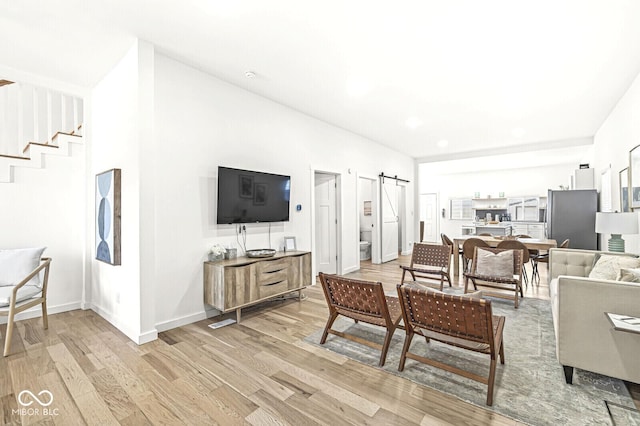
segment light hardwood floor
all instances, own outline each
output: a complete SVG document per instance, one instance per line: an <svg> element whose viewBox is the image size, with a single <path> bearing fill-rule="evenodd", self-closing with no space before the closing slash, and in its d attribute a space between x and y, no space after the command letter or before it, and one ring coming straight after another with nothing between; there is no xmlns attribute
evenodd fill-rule
<svg viewBox="0 0 640 426"><path fill-rule="evenodd" d="M101 425L192 424L196 425L273 424L308 425L318 424L393 425L513 425L519 423L428 388L353 361L304 342L304 337L325 325L327 310L321 288L314 286L305 290L306 300L288 299L269 302L244 310L242 323L213 330L206 325L221 318L214 318L162 333L157 341L138 346L92 311L75 311L49 316L49 330L43 331L41 319L19 321L17 325L10 357L0 359L0 415L4 424L94 424ZM409 264L409 257L404 257L380 266L363 261L361 270L349 275L383 282L386 289L393 290L401 275L398 264ZM18 404L18 393L28 389L35 394L43 390L50 391L54 399L51 405L43 407L34 402L29 408L41 410L37 416ZM525 297L548 298L548 287L529 284ZM542 282L547 281L543 267Z"/></svg>

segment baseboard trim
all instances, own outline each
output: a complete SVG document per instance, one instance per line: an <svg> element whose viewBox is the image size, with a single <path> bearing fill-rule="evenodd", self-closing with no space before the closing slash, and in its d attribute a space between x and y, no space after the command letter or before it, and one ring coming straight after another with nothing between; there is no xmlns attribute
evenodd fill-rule
<svg viewBox="0 0 640 426"><path fill-rule="evenodd" d="M401 255L405 256L406 255L410 255L412 254L412 250L404 250L406 251L401 251Z"/></svg>
<svg viewBox="0 0 640 426"><path fill-rule="evenodd" d="M138 332L133 330L126 324L122 322L117 318L114 317L112 313L95 304L91 304L91 309L119 330L135 343L139 345L150 342L157 339L158 330L152 330L144 332Z"/></svg>
<svg viewBox="0 0 640 426"><path fill-rule="evenodd" d="M156 331L161 332L176 328L209 318L215 316L219 315L221 312L218 310L212 308L206 310L170 320L161 322L156 324Z"/></svg>
<svg viewBox="0 0 640 426"><path fill-rule="evenodd" d="M77 310L81 309L81 303L82 302L78 301L65 304L52 306L47 304L47 311L48 315ZM34 307L16 315L16 321L34 318L41 317L42 314L41 305L38 305ZM6 324L8 319L5 315L0 318L0 324Z"/></svg>

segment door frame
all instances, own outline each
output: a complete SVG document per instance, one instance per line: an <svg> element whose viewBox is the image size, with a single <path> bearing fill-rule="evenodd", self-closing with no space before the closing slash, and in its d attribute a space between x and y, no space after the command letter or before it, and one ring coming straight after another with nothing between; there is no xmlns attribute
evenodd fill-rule
<svg viewBox="0 0 640 426"><path fill-rule="evenodd" d="M438 192L425 192L418 195L418 229L418 236L415 241L421 242L419 237L419 225L422 215L422 197L425 196L431 195L435 196L435 220L434 218L436 229L436 242L439 241L438 236L440 235L441 219L440 197Z"/></svg>
<svg viewBox="0 0 640 426"><path fill-rule="evenodd" d="M310 172L311 219L311 233L310 237L312 254L315 250L316 244L316 231L315 226L316 216L315 212L316 208L315 195L315 177L316 173L334 175L336 180L336 218L337 222L336 227L336 254L337 258L336 265L337 274L342 274L342 206L342 176L340 172L319 168L311 167ZM317 269L315 259L312 263L312 273L313 277L317 277Z"/></svg>
<svg viewBox="0 0 640 426"><path fill-rule="evenodd" d="M356 173L357 183L356 194L356 200L360 200L360 179L365 179L369 181L371 185L372 207L372 220L375 225L375 227L372 232L371 257L371 262L374 264L381 264L380 233L381 230L379 216L380 211L379 198L380 194L379 177ZM359 210L360 206L358 206L355 213L356 215L357 233L355 237L358 242L360 241L360 237L359 233L361 224ZM359 243L357 246L357 259L359 259Z"/></svg>

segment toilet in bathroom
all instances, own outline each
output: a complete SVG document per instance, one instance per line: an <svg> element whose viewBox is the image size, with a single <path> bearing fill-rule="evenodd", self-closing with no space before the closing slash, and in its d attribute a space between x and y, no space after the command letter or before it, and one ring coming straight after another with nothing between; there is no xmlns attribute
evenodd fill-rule
<svg viewBox="0 0 640 426"><path fill-rule="evenodd" d="M364 231L360 231L360 260L371 260L371 230L366 230Z"/></svg>

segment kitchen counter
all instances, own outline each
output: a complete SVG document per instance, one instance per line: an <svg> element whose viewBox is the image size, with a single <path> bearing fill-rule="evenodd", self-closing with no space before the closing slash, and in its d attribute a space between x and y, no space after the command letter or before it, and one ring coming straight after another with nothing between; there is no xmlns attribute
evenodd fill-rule
<svg viewBox="0 0 640 426"><path fill-rule="evenodd" d="M478 222L462 226L462 235L468 235L472 233L471 230L476 235L483 233L489 233L492 235L496 235L503 236L512 235L512 227L511 223L507 222L501 222L496 224L492 224L482 222Z"/></svg>

